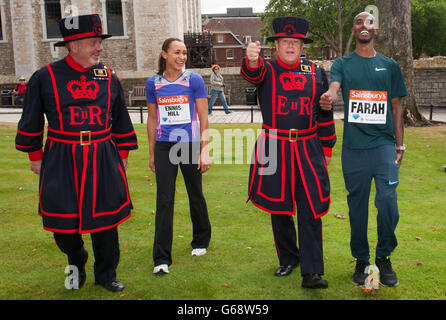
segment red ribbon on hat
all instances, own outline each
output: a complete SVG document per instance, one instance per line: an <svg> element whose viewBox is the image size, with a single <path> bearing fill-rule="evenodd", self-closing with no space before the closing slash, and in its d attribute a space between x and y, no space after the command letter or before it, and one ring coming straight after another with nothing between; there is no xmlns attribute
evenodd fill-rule
<svg viewBox="0 0 446 320"><path fill-rule="evenodd" d="M94 32L87 32L89 33L75 34L77 35L68 36L64 38L64 41L68 41L77 39L86 37L95 36L101 36L101 35Z"/></svg>
<svg viewBox="0 0 446 320"><path fill-rule="evenodd" d="M273 36L278 37L278 36L289 37L299 37L306 38L306 35L297 33L292 34L288 34L283 32L279 33L278 33Z"/></svg>

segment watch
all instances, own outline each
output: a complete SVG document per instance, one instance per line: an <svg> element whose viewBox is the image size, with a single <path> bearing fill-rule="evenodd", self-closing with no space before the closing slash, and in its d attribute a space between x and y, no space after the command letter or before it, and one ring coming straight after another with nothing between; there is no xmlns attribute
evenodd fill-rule
<svg viewBox="0 0 446 320"><path fill-rule="evenodd" d="M406 146L404 144L401 146L397 146L395 147L396 151L405 151L406 150Z"/></svg>

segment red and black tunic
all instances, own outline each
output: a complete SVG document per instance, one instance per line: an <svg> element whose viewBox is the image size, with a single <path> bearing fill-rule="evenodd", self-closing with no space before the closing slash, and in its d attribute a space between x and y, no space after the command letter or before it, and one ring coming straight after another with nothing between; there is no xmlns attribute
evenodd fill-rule
<svg viewBox="0 0 446 320"><path fill-rule="evenodd" d="M126 107L124 94L120 83L115 74L107 67L100 64L86 70L76 63L69 54L66 58L50 64L35 72L29 80L24 102L23 113L18 125L16 140L16 148L21 151L28 152L30 160L42 160L39 185L39 213L42 217L44 229L55 232L70 233L90 233L114 227L129 218L132 207L126 176L121 157L127 157L129 150L137 149L137 138ZM45 119L45 114L48 124L47 139L42 153Z"/></svg>
<svg viewBox="0 0 446 320"><path fill-rule="evenodd" d="M328 173L324 155L331 156L332 149L336 141L333 111L323 111L319 105L319 98L328 88L328 81L324 70L310 61L302 60L293 65L288 65L278 59L268 63L259 57L259 66L255 69L249 67L247 57L242 61L241 70L241 75L248 81L256 85L263 119L262 132L258 138L253 156L253 161L250 168L249 187L249 198L258 208L273 214L296 214L295 197L296 179L300 179L302 183L314 217L319 218L328 212L330 201L330 186ZM277 160L275 170L271 173L272 159ZM276 155L267 154L272 150L276 150ZM276 148L271 148L271 143L275 143ZM270 159L266 164L265 158Z"/></svg>

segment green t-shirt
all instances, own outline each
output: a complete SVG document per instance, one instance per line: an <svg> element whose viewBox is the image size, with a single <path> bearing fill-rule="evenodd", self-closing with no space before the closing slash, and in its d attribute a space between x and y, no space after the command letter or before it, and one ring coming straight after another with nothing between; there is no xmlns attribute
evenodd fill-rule
<svg viewBox="0 0 446 320"><path fill-rule="evenodd" d="M335 60L330 71L330 83L336 81L341 84L344 107L344 122L343 145L353 149L365 149L387 144L395 144L395 139L391 108L391 99L398 97L403 97L408 94L400 68L396 61L377 53L374 58L364 58L354 52L348 56L342 57Z"/></svg>

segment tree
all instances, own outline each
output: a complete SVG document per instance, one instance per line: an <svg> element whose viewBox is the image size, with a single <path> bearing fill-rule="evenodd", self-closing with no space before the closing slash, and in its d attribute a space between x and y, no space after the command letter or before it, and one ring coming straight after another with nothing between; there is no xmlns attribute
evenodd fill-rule
<svg viewBox="0 0 446 320"><path fill-rule="evenodd" d="M310 26L309 35L314 41L313 47L319 48L323 48L327 46L335 52L337 57L350 53L352 41L351 30L353 18L356 14L363 10L371 0L270 0L265 9L265 13L260 16L265 26L261 33L265 36L273 35L272 25L272 21L275 17L292 15L307 18L310 22ZM348 39L346 43L344 39Z"/></svg>
<svg viewBox="0 0 446 320"><path fill-rule="evenodd" d="M375 46L377 51L396 60L400 65L406 84L408 92L408 96L403 99L404 119L406 125L421 126L429 123L421 114L418 109L415 98L414 83L414 74L412 48L411 15L411 0L374 0L379 12L379 31L375 42Z"/></svg>
<svg viewBox="0 0 446 320"><path fill-rule="evenodd" d="M412 0L412 23L413 49L414 57L417 58L424 54L429 56L440 55L446 55L446 37L444 36L446 33L446 1L442 0Z"/></svg>

